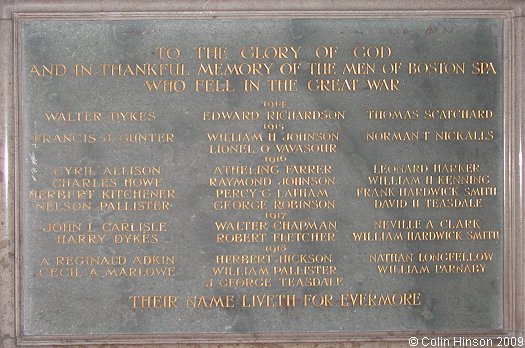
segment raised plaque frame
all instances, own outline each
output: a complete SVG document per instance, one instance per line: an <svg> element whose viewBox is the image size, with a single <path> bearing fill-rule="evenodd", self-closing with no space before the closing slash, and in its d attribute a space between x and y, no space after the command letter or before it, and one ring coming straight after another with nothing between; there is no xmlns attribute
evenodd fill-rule
<svg viewBox="0 0 525 348"><path fill-rule="evenodd" d="M187 1L179 2L161 1L144 4L113 1L86 1L81 3L61 1L6 2L0 4L2 40L0 54L0 107L2 127L3 183L2 222L0 238L0 330L0 346L10 347L19 346L96 344L122 344L227 343L271 343L322 342L328 343L394 341L405 342L414 332L381 332L361 334L334 333L320 334L239 334L165 335L56 336L25 337L20 335L20 271L18 262L22 256L19 250L18 205L18 155L17 146L18 105L17 30L19 21L52 18L115 20L125 19L230 18L387 18L501 18L504 23L504 70L503 74L504 92L504 222L506 233L504 244L504 268L503 281L504 315L503 330L492 332L434 332L425 334L446 336L456 334L475 337L521 336L525 334L524 254L525 250L525 193L523 185L523 148L525 144L524 75L524 1L422 1L415 3L400 1L340 1L327 4L312 1L266 2L227 1L223 2Z"/></svg>

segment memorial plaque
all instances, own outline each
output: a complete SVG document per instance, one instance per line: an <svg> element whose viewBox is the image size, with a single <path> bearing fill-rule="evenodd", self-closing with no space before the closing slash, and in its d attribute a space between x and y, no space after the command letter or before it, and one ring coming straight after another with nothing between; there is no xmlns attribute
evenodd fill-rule
<svg viewBox="0 0 525 348"><path fill-rule="evenodd" d="M13 163L16 169L15 216L19 344L79 342L168 342L339 341L369 337L406 337L412 332L501 335L519 332L508 323L524 308L519 302L509 303L509 291L517 286L509 271L521 240L510 203L520 185L510 163L518 150L515 126L522 115L512 112L511 99L513 65L509 63L511 30L506 15L369 15L322 12L309 13L292 12L147 14L15 14L16 121Z"/></svg>

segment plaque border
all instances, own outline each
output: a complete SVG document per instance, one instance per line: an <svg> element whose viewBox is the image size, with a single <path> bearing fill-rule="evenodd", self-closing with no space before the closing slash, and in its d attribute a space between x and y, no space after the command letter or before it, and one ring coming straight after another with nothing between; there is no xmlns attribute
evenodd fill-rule
<svg viewBox="0 0 525 348"><path fill-rule="evenodd" d="M110 12L21 12L14 6L14 11L9 13L10 8L1 8L3 16L10 15L13 20L1 20L1 29L12 23L12 41L0 45L7 54L0 54L0 106L2 133L1 152L3 156L2 178L4 184L0 189L4 194L0 242L0 258L4 248L11 263L0 271L0 314L5 308L7 315L0 321L0 344L22 346L97 344L154 344L177 343L289 343L402 341L415 334L474 337L496 337L504 335L524 335L525 320L524 269L525 197L523 183L523 155L525 132L524 102L523 9L523 2L511 1L512 6L501 9L479 9L427 10L383 10L377 9L364 11L346 10L335 10L205 11ZM18 117L20 109L18 94L20 86L18 76L19 67L18 30L21 22L34 19L63 20L195 19L211 19L266 18L276 18L435 18L480 18L501 19L503 23L503 101L504 119L503 130L504 166L503 223L505 233L503 255L503 324L502 330L409 332L314 333L240 334L166 334L67 336L23 336L21 328L20 263L20 231L18 186L20 182L18 144ZM8 338L1 336L8 331ZM14 70L7 67L11 63Z"/></svg>

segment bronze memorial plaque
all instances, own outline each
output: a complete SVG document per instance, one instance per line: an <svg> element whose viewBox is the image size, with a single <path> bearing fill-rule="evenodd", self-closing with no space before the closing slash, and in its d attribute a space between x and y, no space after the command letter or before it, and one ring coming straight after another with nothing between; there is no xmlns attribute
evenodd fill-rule
<svg viewBox="0 0 525 348"><path fill-rule="evenodd" d="M512 31L508 15L479 12L455 14L358 14L350 12L260 12L210 13L14 13L15 111L13 115L14 225L16 256L17 337L19 345L80 343L223 342L349 341L355 338L406 339L413 333L500 336L520 332L509 323L524 310L522 304L512 300L516 282L511 275L520 241L510 205L521 174L512 171L520 132L514 127L522 116L513 111Z"/></svg>

